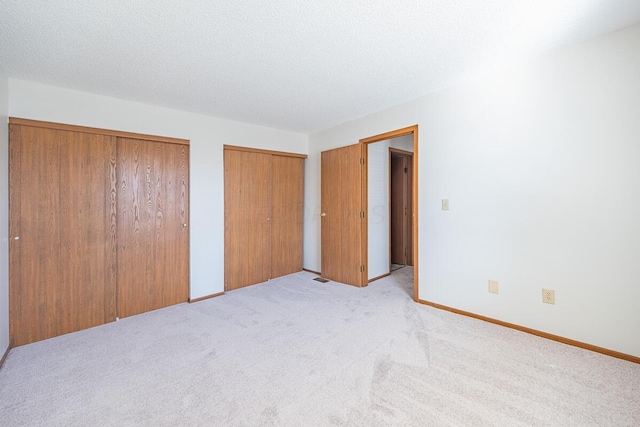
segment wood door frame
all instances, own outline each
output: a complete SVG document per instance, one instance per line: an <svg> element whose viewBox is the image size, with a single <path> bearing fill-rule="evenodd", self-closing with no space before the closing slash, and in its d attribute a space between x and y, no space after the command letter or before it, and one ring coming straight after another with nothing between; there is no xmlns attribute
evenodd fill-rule
<svg viewBox="0 0 640 427"><path fill-rule="evenodd" d="M392 184L391 186L392 178L391 174L392 172L392 166L391 162L394 154L402 157L407 158L407 163L410 174L411 183L413 183L413 152L408 151L392 147L389 147L389 259L390 271L391 273L392 259L392 225L391 214L392 208L391 204L392 190ZM410 209L411 214L413 214L413 199L412 194L407 194L407 205ZM405 265L413 265L413 253L411 253L411 257L409 257L409 253L405 253ZM413 239L413 230L409 225L407 220L407 238L411 238L411 242ZM411 163L408 162L410 158ZM409 262L411 258L411 262Z"/></svg>
<svg viewBox="0 0 640 427"><path fill-rule="evenodd" d="M419 278L418 235L418 124L411 126L391 131L358 140L362 147L362 155L365 167L362 168L362 202L363 210L367 212L362 223L362 256L364 267L363 281L365 287L368 280L368 213L367 209L368 205L368 144L369 144L408 135L413 135L413 186L412 190L413 218L413 240L412 244L414 263L414 291L413 300L419 302Z"/></svg>

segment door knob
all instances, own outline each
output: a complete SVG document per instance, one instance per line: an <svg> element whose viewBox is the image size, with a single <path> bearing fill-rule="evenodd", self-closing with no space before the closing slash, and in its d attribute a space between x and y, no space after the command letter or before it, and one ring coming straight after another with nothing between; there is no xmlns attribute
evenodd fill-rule
<svg viewBox="0 0 640 427"><path fill-rule="evenodd" d="M323 212L319 215L322 217L325 217L326 215L327 214Z"/></svg>
<svg viewBox="0 0 640 427"><path fill-rule="evenodd" d="M21 237L18 236L14 237L14 240L19 240L20 238Z"/></svg>
<svg viewBox="0 0 640 427"><path fill-rule="evenodd" d="M185 223L181 225L184 227L182 228L186 228L187 226L187 224Z"/></svg>

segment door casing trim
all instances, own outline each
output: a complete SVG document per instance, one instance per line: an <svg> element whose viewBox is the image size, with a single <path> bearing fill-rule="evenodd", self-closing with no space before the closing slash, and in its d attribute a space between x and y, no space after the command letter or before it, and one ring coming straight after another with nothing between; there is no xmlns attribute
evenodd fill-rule
<svg viewBox="0 0 640 427"><path fill-rule="evenodd" d="M413 134L413 186L412 190L413 216L413 242L412 242L414 262L414 285L413 300L419 302L419 279L418 216L418 177L419 173L418 166L418 124L411 126L391 131L358 140L362 147L362 155L365 167L362 168L362 193L361 197L363 210L367 212L362 223L362 245L361 250L364 269L361 286L366 286L368 283L368 214L367 210L368 202L368 153L367 146L372 143Z"/></svg>

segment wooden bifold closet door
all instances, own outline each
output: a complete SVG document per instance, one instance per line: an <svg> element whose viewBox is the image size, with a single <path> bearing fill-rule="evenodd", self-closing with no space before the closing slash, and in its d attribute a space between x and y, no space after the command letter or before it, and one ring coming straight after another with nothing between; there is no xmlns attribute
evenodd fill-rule
<svg viewBox="0 0 640 427"><path fill-rule="evenodd" d="M12 125L10 135L10 322L11 346L17 346L113 321L116 315L115 294L116 290L115 181L116 138L109 136L34 127Z"/></svg>
<svg viewBox="0 0 640 427"><path fill-rule="evenodd" d="M225 188L224 192L225 244L225 291L231 290L263 282L270 279L302 270L303 203L304 161L305 156L225 146L224 153L224 176Z"/></svg>
<svg viewBox="0 0 640 427"><path fill-rule="evenodd" d="M188 220L189 216L188 205L188 146L135 139L117 138L117 167L118 203L117 226L118 234L117 255L118 317L125 317L187 301L189 285Z"/></svg>
<svg viewBox="0 0 640 427"><path fill-rule="evenodd" d="M114 321L118 317L123 317L186 301L189 287L188 230L188 145L121 137L119 132L11 118L10 126L10 345L17 346Z"/></svg>

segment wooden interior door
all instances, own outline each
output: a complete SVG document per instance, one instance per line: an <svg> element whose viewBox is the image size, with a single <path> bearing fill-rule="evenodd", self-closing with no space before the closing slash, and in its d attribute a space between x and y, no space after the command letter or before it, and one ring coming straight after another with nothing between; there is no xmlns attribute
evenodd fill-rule
<svg viewBox="0 0 640 427"><path fill-rule="evenodd" d="M10 142L10 346L17 346L114 321L116 316L115 297L116 287L115 266L116 262L115 209L116 197L115 168L116 142L114 137L95 134L11 124Z"/></svg>
<svg viewBox="0 0 640 427"><path fill-rule="evenodd" d="M363 271L362 236L363 215L362 200L362 145L358 144L327 151L321 153L321 270L322 277L338 282L356 286L366 286L366 276Z"/></svg>
<svg viewBox="0 0 640 427"><path fill-rule="evenodd" d="M303 205L304 177L304 158L274 155L272 159L271 244L271 278L287 275L302 270L303 254L302 256L304 211Z"/></svg>
<svg viewBox="0 0 640 427"><path fill-rule="evenodd" d="M225 275L225 291L231 290L263 282L271 278L271 218L272 154L224 149L224 204L225 226L224 243Z"/></svg>
<svg viewBox="0 0 640 427"><path fill-rule="evenodd" d="M187 145L123 138L117 138L117 172L118 198L117 221L118 239L117 249L118 317L125 317L187 301L189 290L189 149Z"/></svg>
<svg viewBox="0 0 640 427"><path fill-rule="evenodd" d="M407 218L407 222L406 245L407 249L406 254L406 264L410 266L414 266L413 243L413 235L414 231L413 226L415 212L413 202L413 180L414 182L413 173L414 173L413 166L413 154L411 154L406 156L407 162L406 166L407 168L407 185L406 196Z"/></svg>
<svg viewBox="0 0 640 427"><path fill-rule="evenodd" d="M392 153L390 166L391 170L390 177L391 181L390 192L390 227L391 263L405 265L407 264L407 248L408 244L407 235L407 225L408 221L407 210L407 157Z"/></svg>

